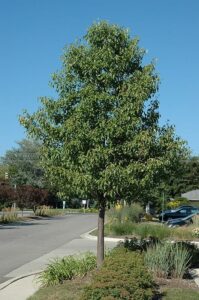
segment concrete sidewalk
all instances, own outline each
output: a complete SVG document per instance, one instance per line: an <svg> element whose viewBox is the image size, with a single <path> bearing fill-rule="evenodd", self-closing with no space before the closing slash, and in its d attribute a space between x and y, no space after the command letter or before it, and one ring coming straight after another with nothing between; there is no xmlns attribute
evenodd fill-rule
<svg viewBox="0 0 199 300"><path fill-rule="evenodd" d="M87 251L92 251L90 252L96 253L97 245L97 237L92 236L88 233L84 233L79 239L75 239L48 253L14 270L6 275L8 280L0 285L0 300L25 300L36 292L40 288L40 284L38 280L39 273L44 270L50 261L56 258L61 258L68 255L76 255L81 254ZM116 246L117 242L124 239L105 238L105 249L111 249ZM192 276L198 286L199 286L199 269L192 269Z"/></svg>
<svg viewBox="0 0 199 300"><path fill-rule="evenodd" d="M76 254L76 255L81 254L87 251L95 253L97 248L96 238L92 237L94 238L87 239L88 235L84 234L81 238L73 240L50 252L18 268L7 274L8 280L0 285L0 300L25 300L32 295L39 289L40 285L37 279L38 273L45 269L47 265L52 259L65 257L64 256ZM105 245L106 249L111 249L116 245L117 241L105 241Z"/></svg>

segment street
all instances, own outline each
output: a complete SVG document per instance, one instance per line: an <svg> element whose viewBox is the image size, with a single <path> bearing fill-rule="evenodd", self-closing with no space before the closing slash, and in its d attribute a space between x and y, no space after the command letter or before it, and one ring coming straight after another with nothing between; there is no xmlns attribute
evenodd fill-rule
<svg viewBox="0 0 199 300"><path fill-rule="evenodd" d="M10 278L4 276L23 265L47 253L71 241L80 237L80 235L96 227L97 227L97 215L91 214L74 214L72 215L68 215L50 218L33 220L27 221L23 223L19 223L14 225L0 225L0 263L1 267L0 270L0 284Z"/></svg>

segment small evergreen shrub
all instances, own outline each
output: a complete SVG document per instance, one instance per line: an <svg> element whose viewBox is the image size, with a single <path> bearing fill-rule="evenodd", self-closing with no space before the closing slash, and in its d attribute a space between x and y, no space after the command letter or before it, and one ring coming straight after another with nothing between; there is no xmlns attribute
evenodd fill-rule
<svg viewBox="0 0 199 300"><path fill-rule="evenodd" d="M153 245L157 243L159 241L158 239L153 237L149 237L148 239L138 239L134 237L130 239L126 238L125 241L120 243L119 246L122 247L123 247L131 251L142 251L140 252L146 251L148 247Z"/></svg>
<svg viewBox="0 0 199 300"><path fill-rule="evenodd" d="M97 270L93 276L91 284L84 289L84 292L81 298L83 300L117 299L142 300L148 300L152 299L154 293L155 285L151 276L147 270L144 264L143 257L140 253L134 252L129 251L124 248L120 247L113 250L109 256L105 259L104 263L101 268L102 269Z"/></svg>

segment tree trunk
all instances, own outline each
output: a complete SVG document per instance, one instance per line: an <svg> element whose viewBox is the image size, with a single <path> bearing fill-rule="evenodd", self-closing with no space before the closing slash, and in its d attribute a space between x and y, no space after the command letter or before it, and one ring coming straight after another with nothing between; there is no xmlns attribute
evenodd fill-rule
<svg viewBox="0 0 199 300"><path fill-rule="evenodd" d="M102 264L104 259L104 228L105 210L105 203L104 203L100 205L98 217L98 231L97 248L97 265L98 269Z"/></svg>

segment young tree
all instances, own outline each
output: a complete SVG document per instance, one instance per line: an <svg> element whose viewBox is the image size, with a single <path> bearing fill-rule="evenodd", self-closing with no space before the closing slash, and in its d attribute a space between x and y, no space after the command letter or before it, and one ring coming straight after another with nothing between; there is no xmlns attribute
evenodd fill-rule
<svg viewBox="0 0 199 300"><path fill-rule="evenodd" d="M176 160L181 149L182 143L175 135L173 126L159 126L158 101L153 98L158 88L159 79L155 71L153 63L144 66L142 61L145 51L138 46L138 39L130 37L128 31L116 25L111 25L106 22L99 22L90 27L83 42L73 44L66 48L63 57L63 66L61 71L52 76L52 85L56 90L59 96L56 100L45 97L41 98L42 107L32 115L25 112L20 121L31 136L39 138L43 144L43 163L49 178L58 186L60 191L68 195L76 195L97 201L99 206L97 260L100 267L104 257L104 225L105 209L107 202L113 202L119 199L132 200L141 200L144 191L153 188Z"/></svg>

